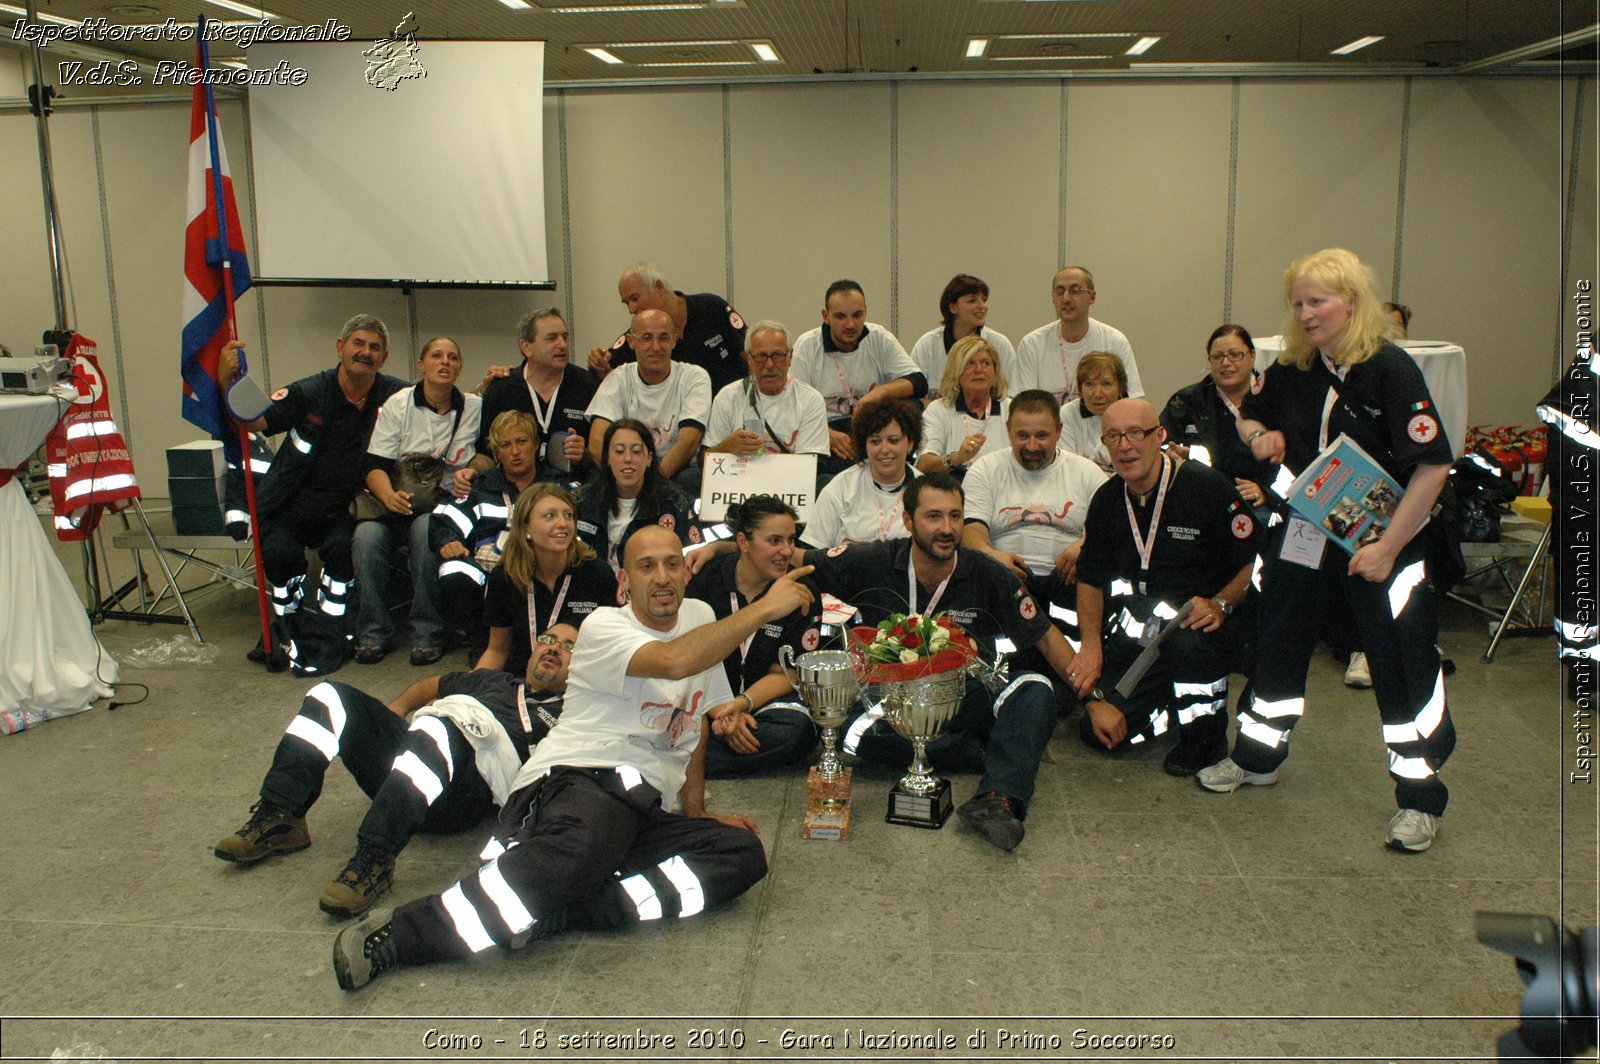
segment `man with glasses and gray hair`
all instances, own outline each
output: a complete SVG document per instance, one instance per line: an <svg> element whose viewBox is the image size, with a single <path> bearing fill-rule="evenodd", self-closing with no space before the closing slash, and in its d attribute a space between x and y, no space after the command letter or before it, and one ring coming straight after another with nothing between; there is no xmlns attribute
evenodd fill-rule
<svg viewBox="0 0 1600 1064"><path fill-rule="evenodd" d="M1091 499L1077 571L1077 610L1083 641L1067 677L1087 708L1082 737L1109 750L1154 739L1176 727L1180 739L1164 760L1164 770L1176 776L1190 776L1227 754L1228 658L1220 630L1245 596L1256 549L1257 521L1227 476L1162 450L1167 435L1150 403L1131 397L1112 404L1103 415L1103 439L1118 475L1103 484ZM1130 675L1141 654L1160 633L1159 655L1141 675Z"/></svg>
<svg viewBox="0 0 1600 1064"><path fill-rule="evenodd" d="M745 322L724 297L709 293L687 294L674 290L661 269L652 262L638 262L627 268L618 283L619 298L631 316L649 308L662 311L671 319L675 338L670 355L674 361L695 366L707 371L714 393L746 374L740 355L744 348ZM607 348L593 348L588 356L589 368L602 378L618 367L636 360L636 353L625 332Z"/></svg>
<svg viewBox="0 0 1600 1064"><path fill-rule="evenodd" d="M1121 361L1128 378L1127 394L1131 397L1143 396L1144 392L1130 344L1122 331L1090 317L1089 312L1097 297L1093 276L1085 267L1073 265L1059 270L1053 279L1050 295L1058 318L1030 332L1016 345L1015 372L1010 382L1014 393L1033 388L1043 389L1054 395L1062 406L1077 395L1076 371L1078 362L1087 353L1098 351L1116 355Z"/></svg>
<svg viewBox="0 0 1600 1064"><path fill-rule="evenodd" d="M820 392L789 374L792 353L787 328L775 320L763 320L750 329L745 357L751 376L725 386L715 395L706 432L706 451L748 456L765 453L828 455L829 451L826 405Z"/></svg>

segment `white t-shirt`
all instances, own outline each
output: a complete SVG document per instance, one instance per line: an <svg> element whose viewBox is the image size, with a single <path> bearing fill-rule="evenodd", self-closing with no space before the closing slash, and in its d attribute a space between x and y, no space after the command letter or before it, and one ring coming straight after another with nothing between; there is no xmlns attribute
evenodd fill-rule
<svg viewBox="0 0 1600 1064"><path fill-rule="evenodd" d="M673 361L668 378L656 386L645 383L640 376L637 363L629 363L610 372L601 383L586 412L590 418L599 417L613 422L625 418L635 418L651 428L658 459L676 443L683 428L689 426L704 429L709 418L712 397L710 378L705 370L695 365Z"/></svg>
<svg viewBox="0 0 1600 1064"><path fill-rule="evenodd" d="M1122 360L1128 379L1128 393L1131 398L1145 395L1131 348L1125 335L1115 328L1091 318L1083 341L1068 343L1060 338L1058 319L1027 334L1016 347L1016 376L1007 375L1011 385L1010 394L1015 395L1024 389L1036 388L1051 392L1063 404L1077 395L1076 372L1078 363L1084 355L1097 351L1115 354Z"/></svg>
<svg viewBox="0 0 1600 1064"><path fill-rule="evenodd" d="M481 421L481 397L464 393L460 420L458 425L454 408L441 415L423 400L418 406L422 386L418 385L395 392L380 408L369 439L368 452L381 458L396 459L409 455L436 455L445 462L446 469L441 481L446 487L454 472L465 466L475 454L475 444Z"/></svg>
<svg viewBox="0 0 1600 1064"><path fill-rule="evenodd" d="M621 560L618 553L623 534L632 522L638 506L638 498L617 499L617 514L607 514L607 531L608 553L607 561L614 570L621 570Z"/></svg>
<svg viewBox="0 0 1600 1064"><path fill-rule="evenodd" d="M877 385L920 373L919 369L894 336L880 325L867 323L866 330L853 352L825 351L823 339L825 325L808 331L794 343L791 379L806 382L824 396L829 420L849 419L860 398Z"/></svg>
<svg viewBox="0 0 1600 1064"><path fill-rule="evenodd" d="M513 785L513 791L531 784L557 766L600 767L630 766L662 794L663 809L677 811L689 761L701 733L703 712L732 699L722 661L682 681L629 676L626 670L635 653L650 641L670 641L716 619L710 606L696 599L684 599L673 630L661 633L640 623L631 606L597 608L585 619L573 654L563 712L545 739L538 743Z"/></svg>
<svg viewBox="0 0 1600 1064"><path fill-rule="evenodd" d="M1065 404L1061 410L1062 428L1059 447L1092 460L1108 474L1114 470L1110 456L1101 439L1103 428L1101 415L1086 414L1079 396Z"/></svg>
<svg viewBox="0 0 1600 1064"><path fill-rule="evenodd" d="M953 404L937 400L924 409L920 452L945 455L958 449L966 435L982 432L986 439L974 459L999 450L1010 450L1006 424L1010 403L1010 398L1002 398L997 412L992 406L984 418L975 417L964 410L958 411Z"/></svg>
<svg viewBox="0 0 1600 1064"><path fill-rule="evenodd" d="M944 327L940 326L927 332L915 343L911 353L912 360L925 375L928 383L928 398L937 400L949 353L944 345ZM1010 341L1005 335L985 326L979 333L997 352L1001 369L1008 381L1008 394L1015 394L1013 379L1016 360L1016 354Z"/></svg>
<svg viewBox="0 0 1600 1064"><path fill-rule="evenodd" d="M897 490L888 491L877 485L865 463L857 463L835 477L819 494L802 538L804 543L813 548L830 548L836 545L903 538L910 535L902 518L904 481ZM908 467L908 479L917 473Z"/></svg>
<svg viewBox="0 0 1600 1064"><path fill-rule="evenodd" d="M782 392L775 396L768 396L754 389L755 408L772 432L777 433L790 453L827 455L830 451L825 401L819 392L803 382L790 378ZM707 446L718 444L754 417L749 400L749 386L746 380L738 380L724 387L714 398L704 440ZM770 452L780 452L769 434L765 445Z"/></svg>
<svg viewBox="0 0 1600 1064"><path fill-rule="evenodd" d="M1039 576L1050 573L1061 550L1082 538L1091 497L1106 479L1106 474L1089 460L1059 448L1052 464L1036 472L1022 468L1009 448L1005 452L987 455L973 463L963 482L965 518L969 521L981 521L988 526L991 544L997 549L1012 552L1024 558L1031 572Z"/></svg>

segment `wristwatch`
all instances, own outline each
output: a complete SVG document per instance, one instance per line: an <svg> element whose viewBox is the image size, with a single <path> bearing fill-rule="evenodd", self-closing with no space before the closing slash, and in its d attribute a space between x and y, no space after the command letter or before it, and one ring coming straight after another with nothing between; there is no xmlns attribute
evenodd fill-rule
<svg viewBox="0 0 1600 1064"><path fill-rule="evenodd" d="M1234 604L1218 596L1211 600L1217 607L1225 619L1231 615L1235 608Z"/></svg>

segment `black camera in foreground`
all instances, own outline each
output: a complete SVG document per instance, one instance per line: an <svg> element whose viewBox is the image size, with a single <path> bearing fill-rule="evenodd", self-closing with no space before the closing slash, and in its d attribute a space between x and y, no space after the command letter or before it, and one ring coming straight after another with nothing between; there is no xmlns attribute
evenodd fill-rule
<svg viewBox="0 0 1600 1064"><path fill-rule="evenodd" d="M1600 1000L1600 928L1590 925L1577 934L1548 917L1525 914L1478 912L1475 918L1478 942L1514 957L1518 972L1527 988L1523 997L1520 1027L1502 1034L1497 1041L1498 1059L1561 1062L1578 1059L1596 1046L1597 1004Z"/></svg>

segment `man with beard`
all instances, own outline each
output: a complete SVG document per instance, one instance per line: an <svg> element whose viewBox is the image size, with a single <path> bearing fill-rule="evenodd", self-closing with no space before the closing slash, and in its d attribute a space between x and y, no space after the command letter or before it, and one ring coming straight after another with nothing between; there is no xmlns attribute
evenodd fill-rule
<svg viewBox="0 0 1600 1064"><path fill-rule="evenodd" d="M304 817L320 795L326 772L337 755L373 802L357 831L357 852L319 898L320 909L342 920L365 913L392 884L396 858L415 831L454 832L471 828L505 802L519 767L560 716L577 628L561 623L541 634L523 683L501 670L454 672L417 681L389 705L349 685L326 681L311 689L284 732L247 823L214 846L215 857L250 866L268 857L303 850L312 843Z"/></svg>
<svg viewBox="0 0 1600 1064"><path fill-rule="evenodd" d="M978 550L958 550L964 521L962 485L945 472L913 479L905 488L903 518L911 538L842 546L825 551L796 551L794 563L813 565L815 585L858 608L864 624L875 626L895 613L947 614L974 638L985 661L994 662L998 648L1034 647L1055 673L1066 678L1075 654L1015 573ZM1056 705L1048 680L1037 672L1021 672L993 697L981 682L969 678L960 710L928 751L936 767L982 773L975 796L958 809L962 821L993 845L1010 851L1020 843L1040 759L1056 723ZM881 706L858 713L845 725L845 751L900 767L909 763L912 747L883 720Z"/></svg>
<svg viewBox="0 0 1600 1064"><path fill-rule="evenodd" d="M766 874L765 852L749 817L709 815L704 803L703 775L707 710L732 699L722 661L763 624L808 607L812 598L799 569L776 580L767 594L718 622L706 603L684 599L687 573L680 543L671 530L647 525L627 538L619 584L628 605L599 608L587 618L573 658L564 713L518 775L501 816L499 836L479 870L443 892L371 914L340 934L334 945L333 968L341 988L352 991L394 967L468 956L496 946L515 948L563 929L618 928L668 917L682 919L742 893Z"/></svg>

